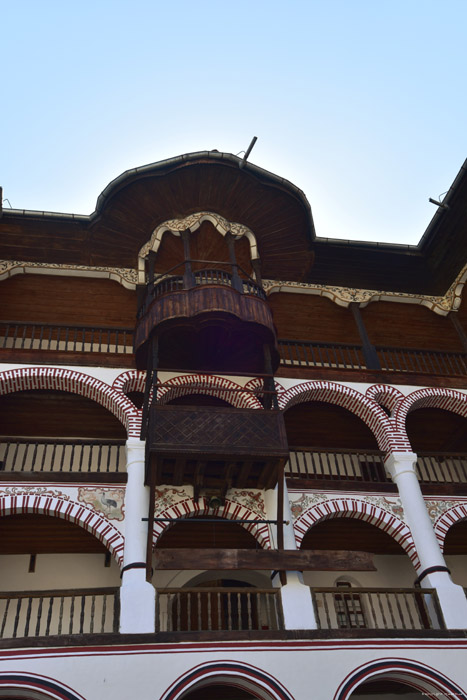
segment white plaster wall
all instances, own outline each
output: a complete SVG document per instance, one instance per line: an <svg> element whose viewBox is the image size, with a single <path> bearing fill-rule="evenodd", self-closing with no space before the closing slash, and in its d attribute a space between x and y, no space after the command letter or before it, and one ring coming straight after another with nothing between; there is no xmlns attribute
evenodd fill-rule
<svg viewBox="0 0 467 700"><path fill-rule="evenodd" d="M399 588L412 588L417 575L409 557L402 555L374 555L373 562L378 571L371 572L353 571L348 572L342 571L316 571L304 573L304 582L308 585L315 587L334 587L337 580L347 579L356 587Z"/></svg>
<svg viewBox="0 0 467 700"><path fill-rule="evenodd" d="M105 554L37 554L35 572L28 573L30 555L0 555L0 591L26 591L107 587L120 587L120 574L118 565L112 557L110 567L104 567Z"/></svg>
<svg viewBox="0 0 467 700"><path fill-rule="evenodd" d="M443 648L443 643L418 640L407 642L400 640L374 640L341 644L337 641L295 642L278 643L240 642L234 645L222 644L147 645L142 650L135 647L113 647L65 648L59 651L43 649L21 650L14 655L4 649L0 654L0 672L19 672L44 676L67 685L86 700L126 700L130 697L136 697L140 700L159 700L174 681L198 665L222 661L233 661L259 669L282 683L295 700L332 700L342 681L359 667L372 661L402 658L424 664L438 671L463 688L467 686L467 672L465 662L467 644L465 640L456 640L455 644Z"/></svg>

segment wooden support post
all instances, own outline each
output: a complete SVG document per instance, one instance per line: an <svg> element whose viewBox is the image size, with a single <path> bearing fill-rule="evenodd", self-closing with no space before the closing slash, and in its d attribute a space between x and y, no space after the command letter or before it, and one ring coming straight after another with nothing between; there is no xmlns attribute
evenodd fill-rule
<svg viewBox="0 0 467 700"><path fill-rule="evenodd" d="M144 398L142 410L142 415L140 439L145 440L147 433L147 427L149 411L150 393L152 387L153 393L153 401L155 401L157 392L157 377L158 355L158 337L154 337L149 341L148 356L148 364L146 372L146 378Z"/></svg>
<svg viewBox="0 0 467 700"><path fill-rule="evenodd" d="M467 334L462 325L459 319L457 312L451 311L448 315L448 317L451 321L455 329L462 344L464 352L467 352Z"/></svg>
<svg viewBox="0 0 467 700"><path fill-rule="evenodd" d="M232 286L237 292L243 293L243 284L238 274L238 268L235 254L234 243L234 238L230 232L226 233L226 238L228 247L232 273Z"/></svg>
<svg viewBox="0 0 467 700"><path fill-rule="evenodd" d="M264 370L265 376L263 380L264 395L263 396L263 405L265 409L269 409L273 408L278 409L277 393L275 391L275 383L272 371L271 350L268 344L263 344L264 364Z"/></svg>
<svg viewBox="0 0 467 700"><path fill-rule="evenodd" d="M149 583L152 578L152 538L154 522L155 504L155 485L156 487L155 469L150 467L149 484L150 489L149 498L147 533L146 560L146 579Z"/></svg>
<svg viewBox="0 0 467 700"><path fill-rule="evenodd" d="M184 230L181 234L184 250L185 265L184 278L184 288L189 289L195 286L195 281L191 265L190 248L190 242L189 238L190 234L189 230Z"/></svg>
<svg viewBox="0 0 467 700"><path fill-rule="evenodd" d="M357 326L361 341L366 365L367 369L381 369L381 365L375 348L370 341L363 320L358 303L353 302L349 305Z"/></svg>
<svg viewBox="0 0 467 700"><path fill-rule="evenodd" d="M261 269L260 265L261 265L259 257L251 261L252 266L254 271L256 281L258 285L262 288L262 280Z"/></svg>

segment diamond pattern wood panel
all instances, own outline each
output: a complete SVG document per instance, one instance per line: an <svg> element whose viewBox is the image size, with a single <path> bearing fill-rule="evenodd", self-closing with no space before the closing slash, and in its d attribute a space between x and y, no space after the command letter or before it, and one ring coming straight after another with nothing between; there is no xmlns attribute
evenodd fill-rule
<svg viewBox="0 0 467 700"><path fill-rule="evenodd" d="M189 454L194 457L207 456L205 457L232 458L245 456L252 457L272 457L276 458L287 457L288 450L283 417L280 412L274 411L213 407L167 406L156 405L151 408L148 439L150 451L176 456Z"/></svg>

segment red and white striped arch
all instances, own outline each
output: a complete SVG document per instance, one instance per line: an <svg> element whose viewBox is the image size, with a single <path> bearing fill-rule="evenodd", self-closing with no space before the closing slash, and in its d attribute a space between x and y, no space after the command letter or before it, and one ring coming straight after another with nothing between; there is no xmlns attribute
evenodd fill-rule
<svg viewBox="0 0 467 700"><path fill-rule="evenodd" d="M0 395L16 392L47 389L77 394L95 401L114 414L125 427L129 437L139 437L140 425L140 418L137 410L128 398L100 380L96 378L77 371L67 369L50 367L32 367L5 371L0 373Z"/></svg>
<svg viewBox="0 0 467 700"><path fill-rule="evenodd" d="M444 551L445 538L450 528L457 523L467 519L467 504L457 504L444 512L434 523L434 530L442 551Z"/></svg>
<svg viewBox="0 0 467 700"><path fill-rule="evenodd" d="M199 516L208 516L221 518L229 520L243 519L244 520L263 519L263 517L249 508L239 503L226 499L223 505L218 508L209 508L208 501L205 497L198 500L192 499L187 499L172 506L161 513L159 513L154 517L175 519L178 518L187 518ZM263 549L271 549L271 539L268 525L264 523L256 525L253 523L238 523L254 536ZM170 522L160 522L154 524L153 533L153 546L156 546L158 540L165 530L172 526Z"/></svg>
<svg viewBox="0 0 467 700"><path fill-rule="evenodd" d="M394 417L397 429L401 433L406 431L406 422L407 416L410 412L420 408L438 408L453 412L463 416L467 418L467 394L452 389L444 388L423 388L408 395L400 403L397 407Z"/></svg>
<svg viewBox="0 0 467 700"><path fill-rule="evenodd" d="M392 413L394 412L398 404L404 399L404 395L396 388L394 386L382 384L377 384L369 387L366 391L366 396L374 401L378 404L385 407Z"/></svg>
<svg viewBox="0 0 467 700"><path fill-rule="evenodd" d="M347 675L340 685L334 696L333 700L351 700L352 694L366 682L375 681L395 681L414 689L424 696L434 700L467 700L467 696L463 690L449 678L432 667L406 658L380 658L362 665Z"/></svg>
<svg viewBox="0 0 467 700"><path fill-rule="evenodd" d="M97 538L115 558L121 568L123 561L124 538L122 534L104 517L85 505L52 495L46 494L19 494L0 495L0 517L19 514L39 514L56 517L75 523Z"/></svg>
<svg viewBox="0 0 467 700"><path fill-rule="evenodd" d="M244 387L224 377L211 375L179 375L168 380L158 389L157 396L158 403L165 404L176 398L193 394L203 394L213 396L223 400L237 408L241 408L262 409L263 408L258 398L248 391L244 391Z"/></svg>
<svg viewBox="0 0 467 700"><path fill-rule="evenodd" d="M285 411L298 404L313 401L320 401L338 405L350 411L364 421L373 433L380 449L385 452L410 452L411 448L405 433L399 434L394 430L392 422L381 407L374 400L347 386L327 381L314 381L295 385L283 393L279 399L279 406Z"/></svg>
<svg viewBox="0 0 467 700"><path fill-rule="evenodd" d="M297 543L299 547L307 531L318 523L327 519L348 517L362 520L379 528L388 534L400 545L410 558L414 566L418 571L420 564L410 530L406 524L394 515L371 503L355 498L343 497L330 499L309 508L295 521L294 527Z"/></svg>
<svg viewBox="0 0 467 700"><path fill-rule="evenodd" d="M112 388L121 393L125 394L129 392L145 392L146 372L138 370L129 370L118 375L113 383Z"/></svg>
<svg viewBox="0 0 467 700"><path fill-rule="evenodd" d="M226 686L241 689L246 691L259 700L295 700L279 681L270 674L255 666L241 662L219 659L214 662L202 663L177 678L167 691L161 696L159 700L189 700L191 693L212 686Z"/></svg>
<svg viewBox="0 0 467 700"><path fill-rule="evenodd" d="M34 700L84 700L83 696L73 690L62 682L48 676L15 671L2 671L0 674L0 697L6 698L19 697L31 698Z"/></svg>

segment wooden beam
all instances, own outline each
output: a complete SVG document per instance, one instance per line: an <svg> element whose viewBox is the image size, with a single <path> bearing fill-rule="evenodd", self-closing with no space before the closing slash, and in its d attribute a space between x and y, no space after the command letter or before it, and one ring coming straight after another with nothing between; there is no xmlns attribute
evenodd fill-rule
<svg viewBox="0 0 467 700"><path fill-rule="evenodd" d="M248 570L305 571L309 570L332 571L376 571L373 561L373 553L339 550L328 551L314 550L267 550L245 549L187 549L183 548L161 549L156 548L154 552L155 558L155 569L160 570Z"/></svg>

